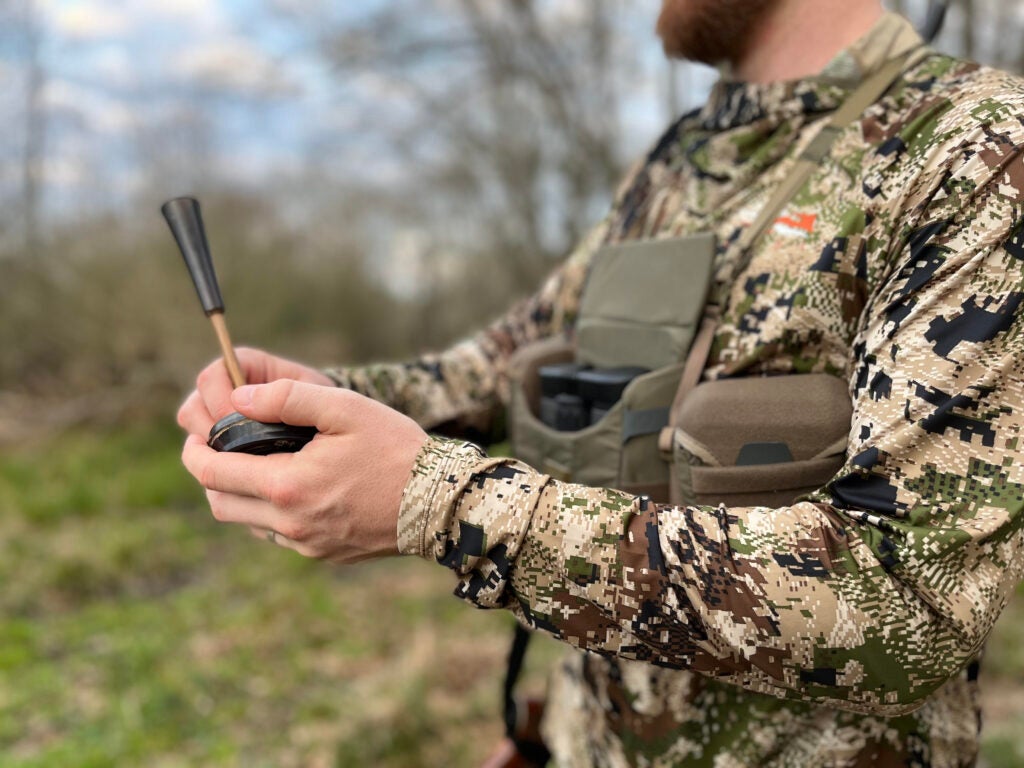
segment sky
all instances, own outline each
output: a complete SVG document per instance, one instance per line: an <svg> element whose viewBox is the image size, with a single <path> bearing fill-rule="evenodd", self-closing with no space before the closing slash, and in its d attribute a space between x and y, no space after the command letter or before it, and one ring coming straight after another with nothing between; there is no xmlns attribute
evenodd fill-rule
<svg viewBox="0 0 1024 768"><path fill-rule="evenodd" d="M42 23L42 54L47 73L43 99L52 121L47 137L46 172L48 197L57 208L79 197L102 176L107 193L127 199L142 182L139 154L172 153L176 164L183 162L181 143L188 144L188 137L164 135L170 125L182 121L182 112L199 106L196 122L194 142L212 141L214 161L239 179L254 181L295 162L309 133L330 117L317 110L324 107L323 76L314 60L293 49L294 42L278 32L265 10L259 16L246 0L211 2L200 0L36 0L36 7ZM7 110L17 115L22 104L14 103ZM9 68L16 71L18 62L7 62Z"/></svg>
<svg viewBox="0 0 1024 768"><path fill-rule="evenodd" d="M42 96L48 118L45 145L43 208L53 216L126 205L143 191L164 183L171 195L206 175L257 188L317 163L337 173L371 173L384 180L401 169L366 164L365 131L360 141L349 141L369 113L379 113L388 85L369 75L341 84L308 42L309 29L288 20L288 13L308 14L311 7L343 25L346 15L366 10L387 0L367 0L350 4L315 0L8 0L0 0L0 13L32 7L41 27L41 58L46 75ZM657 8L656 0L634 0L636 22L623 29L644 76L624 109L624 155L640 153L667 121L667 68L651 32ZM14 197L20 184L25 112L25 43L11 24L0 35L0 116L9 127L0 150L0 191ZM691 101L710 83L711 73L694 70L682 82L695 88ZM548 0L558 12L570 13L588 0Z"/></svg>

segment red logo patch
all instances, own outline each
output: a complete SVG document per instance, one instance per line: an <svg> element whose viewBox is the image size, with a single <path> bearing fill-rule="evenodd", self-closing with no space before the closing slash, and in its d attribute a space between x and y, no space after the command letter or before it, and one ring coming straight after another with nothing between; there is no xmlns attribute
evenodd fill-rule
<svg viewBox="0 0 1024 768"><path fill-rule="evenodd" d="M784 225L793 228L805 231L809 233L813 233L817 214L798 214L794 217L788 216L782 216L777 219L775 223Z"/></svg>

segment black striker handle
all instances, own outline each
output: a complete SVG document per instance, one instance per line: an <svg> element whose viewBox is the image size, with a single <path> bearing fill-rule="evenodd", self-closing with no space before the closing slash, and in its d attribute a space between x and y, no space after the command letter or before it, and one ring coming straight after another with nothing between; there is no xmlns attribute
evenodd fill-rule
<svg viewBox="0 0 1024 768"><path fill-rule="evenodd" d="M246 383L229 335L224 317L224 307L212 261L198 201L193 198L181 197L167 202L160 208L170 227L186 264L203 308L215 330L227 370L233 386L238 387Z"/></svg>
<svg viewBox="0 0 1024 768"><path fill-rule="evenodd" d="M199 203L195 198L181 197L165 202L161 210L175 238L194 284L204 311L208 316L216 312L224 312L224 306L213 265L203 223Z"/></svg>

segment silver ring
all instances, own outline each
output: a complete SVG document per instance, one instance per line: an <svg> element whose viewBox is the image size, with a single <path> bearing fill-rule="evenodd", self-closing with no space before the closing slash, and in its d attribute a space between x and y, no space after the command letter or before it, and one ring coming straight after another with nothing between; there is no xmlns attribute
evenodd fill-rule
<svg viewBox="0 0 1024 768"><path fill-rule="evenodd" d="M276 544L276 536L278 535L276 531L271 529L266 532L266 540L273 544Z"/></svg>

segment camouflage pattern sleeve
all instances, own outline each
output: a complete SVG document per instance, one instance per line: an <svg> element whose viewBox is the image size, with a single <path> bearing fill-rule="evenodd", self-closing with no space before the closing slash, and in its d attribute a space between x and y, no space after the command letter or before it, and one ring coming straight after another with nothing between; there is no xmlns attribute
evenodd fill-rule
<svg viewBox="0 0 1024 768"><path fill-rule="evenodd" d="M909 712L977 655L1024 569L1020 513L1024 505L1024 466L1019 462L1024 414L1024 167L1018 140L1021 122L994 99L965 106L977 128L927 157L916 176L872 179L887 192L889 211L871 213L872 221L890 223L864 235L866 246L886 252L887 269L870 285L860 323L850 341L849 378L854 407L847 464L824 489L785 508L665 507L620 492L559 483L514 460L486 458L475 446L434 439L425 447L402 503L401 551L435 560L458 573L458 595L482 607L507 607L526 623L581 649L696 671L759 692L887 716ZM908 151L896 137L885 149L897 156Z"/></svg>
<svg viewBox="0 0 1024 768"><path fill-rule="evenodd" d="M405 363L386 363L355 367L329 369L325 371L337 384L382 402L410 416L426 429L435 429L444 424L446 432L491 435L496 415L502 412L508 400L507 365L510 357L522 345L564 332L573 322L590 258L605 235L607 225L601 224L593 229L577 248L544 283L537 293L516 303L508 312L477 335L439 353L429 354Z"/></svg>

